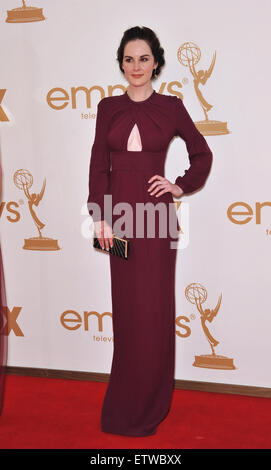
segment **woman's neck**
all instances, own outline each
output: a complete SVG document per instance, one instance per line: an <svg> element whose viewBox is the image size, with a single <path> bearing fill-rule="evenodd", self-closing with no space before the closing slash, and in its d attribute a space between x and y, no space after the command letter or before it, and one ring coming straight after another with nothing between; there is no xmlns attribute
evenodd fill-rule
<svg viewBox="0 0 271 470"><path fill-rule="evenodd" d="M130 85L129 85L127 89L127 93L130 98L134 101L141 101L145 100L149 97L150 97L154 90L153 89L151 85L147 87L134 87Z"/></svg>

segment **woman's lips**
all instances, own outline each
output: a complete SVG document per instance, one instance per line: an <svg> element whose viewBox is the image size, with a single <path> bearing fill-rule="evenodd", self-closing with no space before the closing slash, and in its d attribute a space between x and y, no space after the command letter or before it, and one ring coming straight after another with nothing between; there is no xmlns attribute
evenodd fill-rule
<svg viewBox="0 0 271 470"><path fill-rule="evenodd" d="M132 74L133 77L138 78L142 77L144 75L142 74Z"/></svg>

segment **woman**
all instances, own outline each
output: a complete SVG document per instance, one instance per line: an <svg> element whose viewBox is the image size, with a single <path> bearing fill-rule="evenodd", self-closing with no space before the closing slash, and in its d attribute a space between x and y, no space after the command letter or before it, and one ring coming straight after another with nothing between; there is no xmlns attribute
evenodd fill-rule
<svg viewBox="0 0 271 470"><path fill-rule="evenodd" d="M95 140L92 149L90 163L88 210L93 218L98 239L106 250L112 245L112 233L127 239L130 243L129 259L125 260L110 254L112 311L114 350L109 384L104 399L101 417L101 431L130 436L145 436L155 434L158 424L168 415L174 384L175 349L175 273L176 249L172 249L172 242L177 240L177 234L167 227L164 236L160 234L159 213L155 210L154 236L148 236L149 214L144 214L143 224L136 215L139 205L149 203L153 208L163 202L171 219L174 209L174 223L177 227L177 218L173 198L196 190L204 184L212 165L212 153L204 138L195 126L181 100L175 96L159 94L152 89L152 82L164 64L164 52L154 32L146 27L134 27L125 31L118 50L117 59L121 70L129 83L125 94L103 98L98 105ZM191 165L183 177L178 176L173 184L163 176L167 148L172 138L177 135L185 141ZM120 232L121 224L116 222L121 218L114 211L114 207L121 202L132 208L129 223L134 233ZM112 221L104 203L104 195L112 195ZM91 203L98 204L102 212L95 212Z"/></svg>

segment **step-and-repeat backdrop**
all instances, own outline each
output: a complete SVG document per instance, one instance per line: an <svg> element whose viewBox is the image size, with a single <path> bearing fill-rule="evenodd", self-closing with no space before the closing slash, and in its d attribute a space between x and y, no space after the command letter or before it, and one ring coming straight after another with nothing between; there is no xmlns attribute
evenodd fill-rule
<svg viewBox="0 0 271 470"><path fill-rule="evenodd" d="M128 85L118 66L116 54L123 32L131 26L148 26L156 32L165 51L166 65L152 86L158 93L180 96L196 125L205 137L213 153L213 165L206 185L199 191L176 200L180 231L176 271L176 379L271 387L270 249L271 241L270 145L269 34L270 3L263 0L217 2L213 0L184 2L137 1L131 9L124 0L91 2L87 0L2 0L0 10L0 40L1 62L0 85L0 155L2 170L1 239L7 296L6 320L8 324L8 365L15 366L109 373L114 345L111 304L109 254L94 250L91 241L93 222L87 211L89 161L95 133L97 105L102 97L124 93ZM189 167L186 145L180 137L170 143L166 164L166 177L172 181Z"/></svg>

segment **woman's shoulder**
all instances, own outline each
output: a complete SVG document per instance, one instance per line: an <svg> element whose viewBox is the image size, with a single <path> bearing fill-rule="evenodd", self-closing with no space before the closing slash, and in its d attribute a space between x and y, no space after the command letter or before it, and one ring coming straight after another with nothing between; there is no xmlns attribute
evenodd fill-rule
<svg viewBox="0 0 271 470"><path fill-rule="evenodd" d="M156 95L156 103L161 105L163 107L168 109L171 113L175 114L175 110L179 97L175 94L166 94L157 92Z"/></svg>
<svg viewBox="0 0 271 470"><path fill-rule="evenodd" d="M122 99L123 98L123 94L118 94L120 95L111 95L103 97L100 101L101 102L105 103L107 104L116 102Z"/></svg>
<svg viewBox="0 0 271 470"><path fill-rule="evenodd" d="M119 104L121 104L123 97L122 93L121 95L118 95L106 96L100 99L99 103L98 104L99 108L109 109Z"/></svg>
<svg viewBox="0 0 271 470"><path fill-rule="evenodd" d="M174 96L174 95L165 94L165 93L156 92L157 96L162 97L162 99L166 99L169 100L175 97Z"/></svg>
<svg viewBox="0 0 271 470"><path fill-rule="evenodd" d="M166 94L157 92L156 94L159 98L159 99L164 101L166 104L166 102L170 104L175 102L176 104L176 100L180 98L176 95L178 94Z"/></svg>

